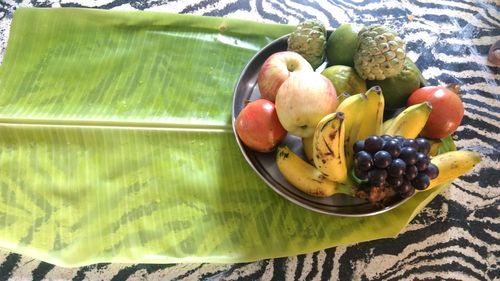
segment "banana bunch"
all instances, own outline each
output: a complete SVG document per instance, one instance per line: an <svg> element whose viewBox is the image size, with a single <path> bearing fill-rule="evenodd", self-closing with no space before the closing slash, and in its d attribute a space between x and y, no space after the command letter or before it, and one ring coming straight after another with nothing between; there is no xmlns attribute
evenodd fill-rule
<svg viewBox="0 0 500 281"><path fill-rule="evenodd" d="M279 147L276 159L277 166L287 181L302 191L313 196L322 197L328 197L338 193L354 196L353 182L348 173L352 165L353 151L353 144L358 139L373 135L380 134L382 128L384 101L380 87L375 86L364 93L353 95L342 95L338 98L340 104L335 112L327 115L317 124L314 135L311 137L302 139L306 161L301 158L287 147ZM371 113L375 113L375 117L367 117Z"/></svg>
<svg viewBox="0 0 500 281"><path fill-rule="evenodd" d="M304 160L286 146L279 147L277 151L276 162L279 169L286 180L300 190L310 195L318 197L329 197L338 193L354 196L356 192L353 180L350 176L353 165L354 153L353 149L355 141L364 139L372 135L397 135L413 139L417 137L425 125L432 109L431 105L427 102L411 106L405 109L395 117L383 122L384 104L384 98L380 87L374 86L363 93L352 95L343 95L335 112L327 115L317 124L314 135L311 137L302 139L303 147L306 159ZM431 162L439 168L439 176L432 180L427 190L450 181L464 174L474 167L482 159L478 153L465 151L452 151L432 157Z"/></svg>
<svg viewBox="0 0 500 281"><path fill-rule="evenodd" d="M303 192L316 197L329 197L335 194L341 193L354 196L354 191L351 184L347 183L338 183L330 180L315 167L301 158L286 146L280 146L277 150L276 162L279 169L287 181Z"/></svg>

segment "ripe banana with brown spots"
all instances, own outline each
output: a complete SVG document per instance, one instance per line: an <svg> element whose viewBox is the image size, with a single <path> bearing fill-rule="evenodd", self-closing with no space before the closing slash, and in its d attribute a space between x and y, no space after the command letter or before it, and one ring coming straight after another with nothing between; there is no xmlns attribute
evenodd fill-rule
<svg viewBox="0 0 500 281"><path fill-rule="evenodd" d="M344 113L340 112L335 112L325 116L318 124L316 128L313 140L313 158L314 164L318 170L324 174L329 180L342 183L346 181L347 177L347 168L344 150L345 129L344 122Z"/></svg>
<svg viewBox="0 0 500 281"><path fill-rule="evenodd" d="M276 161L279 170L286 180L295 187L305 193L317 197L329 197L335 194L340 193L346 194L354 197L354 192L350 184L337 183L330 180L314 166L306 162L286 146L281 146L277 148Z"/></svg>

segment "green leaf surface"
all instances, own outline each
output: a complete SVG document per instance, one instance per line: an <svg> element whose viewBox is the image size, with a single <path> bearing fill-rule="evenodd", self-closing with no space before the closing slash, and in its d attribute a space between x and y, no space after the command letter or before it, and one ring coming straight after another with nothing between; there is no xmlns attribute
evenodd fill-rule
<svg viewBox="0 0 500 281"><path fill-rule="evenodd" d="M231 105L234 86L244 66L258 50L274 39L293 31L293 26L261 23L231 19L147 12L125 12L84 9L44 9L22 8L15 12L5 58L0 70L0 247L62 266L78 266L102 262L164 263L195 262L231 263L302 254L334 246L396 236L419 211L446 186L418 194L402 206L380 215L363 218L347 218L322 215L292 204L275 193L253 172L239 151L231 129Z"/></svg>

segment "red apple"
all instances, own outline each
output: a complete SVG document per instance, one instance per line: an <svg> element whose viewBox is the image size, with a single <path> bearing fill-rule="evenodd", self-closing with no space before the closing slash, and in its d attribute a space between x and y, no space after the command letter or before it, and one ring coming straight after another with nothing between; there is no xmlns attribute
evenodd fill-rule
<svg viewBox="0 0 500 281"><path fill-rule="evenodd" d="M270 101L263 99L258 99L247 104L239 114L235 122L235 126L236 132L242 142L247 146L253 150L261 152L268 152L272 150L286 137L287 133L279 121L277 115L275 105Z"/></svg>
<svg viewBox="0 0 500 281"><path fill-rule="evenodd" d="M429 138L443 138L455 132L461 122L464 115L464 106L459 96L455 92L448 88L443 86L428 86L416 90L411 94L407 101L407 106L409 106L427 101L431 103L432 107L432 110L426 124L421 133L421 135Z"/></svg>
<svg viewBox="0 0 500 281"><path fill-rule="evenodd" d="M311 137L314 133L316 126L321 119L328 114L334 112L337 107L337 97L335 88L329 79L317 72L301 71L293 73L281 86L278 91L275 104L279 120L285 129L292 134L304 138Z"/></svg>
<svg viewBox="0 0 500 281"><path fill-rule="evenodd" d="M292 72L299 71L314 71L311 65L298 53L290 51L284 51L275 53L266 59L259 72L257 81L261 97L274 102L278 90L282 83L289 77Z"/></svg>

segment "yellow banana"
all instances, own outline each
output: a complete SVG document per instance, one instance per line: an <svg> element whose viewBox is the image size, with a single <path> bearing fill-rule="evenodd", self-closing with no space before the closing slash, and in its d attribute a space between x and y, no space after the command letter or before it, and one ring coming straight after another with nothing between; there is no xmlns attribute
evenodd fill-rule
<svg viewBox="0 0 500 281"><path fill-rule="evenodd" d="M317 125L313 139L313 158L314 164L318 170L324 174L328 180L342 183L346 181L347 177L347 168L345 159L344 146L345 131L344 120L344 113L340 112L334 112L324 117Z"/></svg>
<svg viewBox="0 0 500 281"><path fill-rule="evenodd" d="M312 164L314 163L313 158L313 144L314 134L313 136L305 138L302 138L302 143L305 156L307 161Z"/></svg>
<svg viewBox="0 0 500 281"><path fill-rule="evenodd" d="M365 93L352 95L347 98L337 107L336 112L343 112L344 114L345 137L344 144L344 149L346 161L347 170L351 169L353 161L353 145L357 140L357 138L361 123L364 121L363 109L368 101Z"/></svg>
<svg viewBox="0 0 500 281"><path fill-rule="evenodd" d="M437 166L439 170L439 174L436 178L431 180L429 187L424 190L428 190L445 183L451 181L456 178L461 176L466 173L470 170L477 164L481 161L481 156L479 153L470 151L450 151L436 156L431 159L431 163Z"/></svg>
<svg viewBox="0 0 500 281"><path fill-rule="evenodd" d="M365 108L362 112L364 115L363 121L361 122L359 131L357 136L357 140L365 139L369 136L374 135L381 135L381 130L383 121L384 109L385 102L382 93L382 89L378 86L374 86L367 90L365 94L367 101Z"/></svg>
<svg viewBox="0 0 500 281"><path fill-rule="evenodd" d="M384 122L383 121L382 127L382 131L381 131L383 135L385 133L394 120L394 118L390 118L392 119L389 119Z"/></svg>
<svg viewBox="0 0 500 281"><path fill-rule="evenodd" d="M343 92L343 93L337 96L337 106L341 104L344 100L348 98L351 95L347 92Z"/></svg>
<svg viewBox="0 0 500 281"><path fill-rule="evenodd" d="M439 139L428 139L428 140L430 144L430 148L429 155L430 157L434 157L434 156L438 155L439 151L442 145L442 141Z"/></svg>
<svg viewBox="0 0 500 281"><path fill-rule="evenodd" d="M431 112L432 107L429 102L424 102L410 106L397 115L388 127L384 133L385 134L393 136L399 135L408 138L416 138L424 127Z"/></svg>
<svg viewBox="0 0 500 281"><path fill-rule="evenodd" d="M277 148L276 162L279 170L287 181L298 189L310 195L318 197L328 197L338 193L343 193L351 196L355 195L353 189L348 185L334 182L327 179L320 171L310 164L305 161L286 146L281 146Z"/></svg>

